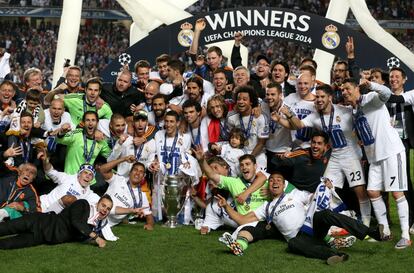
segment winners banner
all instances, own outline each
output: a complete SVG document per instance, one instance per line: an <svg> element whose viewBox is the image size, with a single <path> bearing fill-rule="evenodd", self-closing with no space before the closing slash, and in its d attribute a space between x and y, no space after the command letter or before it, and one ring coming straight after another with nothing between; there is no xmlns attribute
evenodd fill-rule
<svg viewBox="0 0 414 273"><path fill-rule="evenodd" d="M346 53L345 46L348 36L353 37L355 45L355 54L357 63L361 69L377 67L387 70L394 66L401 67L410 75L410 69L390 52L364 34L350 28L344 25L317 15L293 10L274 8L265 8L246 7L235 9L221 10L197 15L167 26L153 32L148 36L130 47L125 52L121 54L102 71L101 76L106 82L114 81L123 64L128 63L131 69L138 60L145 59L154 65L156 57L164 53L172 55L188 50L192 42L194 35L193 31L196 20L204 17L206 21L206 27L202 32L199 42L199 46L222 41L232 40L236 32L242 32L245 37L253 37L282 40L306 45L312 48L317 48L346 60ZM414 89L414 77L409 76L405 88Z"/></svg>

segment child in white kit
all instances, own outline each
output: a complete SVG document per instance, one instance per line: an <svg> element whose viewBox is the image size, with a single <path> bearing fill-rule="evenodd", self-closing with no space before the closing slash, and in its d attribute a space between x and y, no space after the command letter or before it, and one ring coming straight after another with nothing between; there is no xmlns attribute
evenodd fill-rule
<svg viewBox="0 0 414 273"><path fill-rule="evenodd" d="M221 157L229 164L231 171L231 176L237 176L240 174L239 161L239 157L247 153L243 148L246 140L243 133L240 128L233 128L229 134L229 142L224 142L211 144L210 148L212 153L216 154L220 154Z"/></svg>

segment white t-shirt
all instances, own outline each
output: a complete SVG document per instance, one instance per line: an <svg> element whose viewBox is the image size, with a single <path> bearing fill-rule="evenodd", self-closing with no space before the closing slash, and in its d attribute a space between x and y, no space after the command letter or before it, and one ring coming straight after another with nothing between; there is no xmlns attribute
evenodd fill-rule
<svg viewBox="0 0 414 273"><path fill-rule="evenodd" d="M390 96L391 92L388 88L382 85L374 83L371 83L371 89L379 92L371 92L362 96L362 99L359 107L369 126L363 125L363 130L366 134L360 138L363 143L366 155L369 163L377 162L406 150L396 130L391 126L389 113L385 105L384 101L380 99L380 92L381 96ZM358 113L357 109L353 109L354 114ZM375 141L370 141L368 140L373 137Z"/></svg>
<svg viewBox="0 0 414 273"><path fill-rule="evenodd" d="M106 194L110 195L113 201L113 207L108 217L110 227L113 226L121 222L126 215L116 215L115 212L116 207L130 208L134 208L134 200L129 189L128 184L128 179L124 177L114 174L111 179L107 180L109 184ZM150 215L151 211L149 207L149 203L146 196L144 192L139 193L138 187L132 189L138 206L141 201L142 203L140 207L146 208L144 210L144 215Z"/></svg>
<svg viewBox="0 0 414 273"><path fill-rule="evenodd" d="M107 160L110 161L131 155L135 155L140 152L141 151L140 155L138 161L144 164L146 168L153 162L156 154L155 140L151 139L143 144L142 152L141 150L141 146L135 148L133 141L133 136L129 136L121 146L119 143L119 141L117 141L110 155ZM118 174L127 178L129 175L133 163L123 162L118 165L117 170Z"/></svg>
<svg viewBox="0 0 414 273"><path fill-rule="evenodd" d="M314 101L309 101L301 99L298 93L292 93L285 98L284 103L289 106L291 110L295 113L297 117L301 120L303 119L315 111L314 105ZM296 144L303 148L307 148L310 147L310 139L312 130L306 127L299 130L291 131L292 141Z"/></svg>
<svg viewBox="0 0 414 273"><path fill-rule="evenodd" d="M248 139L248 146L243 148L249 153L251 153L257 144L259 139L267 139L269 135L269 130L268 125L264 116L261 115L257 118L253 117L251 124L250 131L250 135ZM233 112L227 117L229 131L234 128L241 128L240 119L240 113ZM242 120L244 125L244 129L248 131L248 126L251 115L242 117Z"/></svg>
<svg viewBox="0 0 414 273"><path fill-rule="evenodd" d="M333 114L332 125L332 132L330 135L330 142L333 149L331 156L337 158L348 158L359 159L363 156L360 148L358 144L358 139L353 131L352 114L352 108L340 105L332 104L334 110ZM306 127L313 127L323 131L321 118L319 112L314 112L302 120L302 121ZM329 128L331 113L323 115L326 128Z"/></svg>
<svg viewBox="0 0 414 273"><path fill-rule="evenodd" d="M46 171L46 175L55 183L58 184L50 193L42 195L40 197L41 206L44 213L52 211L58 213L64 208L56 203L65 195L70 195L75 196L79 199L86 199L90 203L95 203L99 200L99 196L98 196L91 190L89 186L83 188L79 183L77 174L69 175L63 172L59 172L53 169Z"/></svg>
<svg viewBox="0 0 414 273"><path fill-rule="evenodd" d="M231 169L231 172L232 176L237 176L240 174L239 159L242 155L246 154L247 153L243 150L238 148L233 148L230 144L226 143L221 146L221 152L220 156L228 163Z"/></svg>
<svg viewBox="0 0 414 273"><path fill-rule="evenodd" d="M271 120L271 115L269 107L267 103L262 103L261 105L262 113L269 122L269 137L266 142L266 150L276 153L281 153L289 151L292 145L292 141L291 134L290 130L282 126L278 123Z"/></svg>
<svg viewBox="0 0 414 273"><path fill-rule="evenodd" d="M282 200L277 206L274 212L272 222L285 238L287 241L295 237L305 221L307 208L306 207L310 202L312 197L311 193L304 191L300 191L294 188L294 190L286 194ZM256 209L254 212L259 221L266 221L266 207L269 202L267 200L263 205ZM268 212L270 215L279 198L275 198L270 204Z"/></svg>

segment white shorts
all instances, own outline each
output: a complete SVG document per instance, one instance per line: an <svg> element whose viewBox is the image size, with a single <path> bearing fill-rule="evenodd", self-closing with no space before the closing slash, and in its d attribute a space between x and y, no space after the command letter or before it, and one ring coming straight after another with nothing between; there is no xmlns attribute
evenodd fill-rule
<svg viewBox="0 0 414 273"><path fill-rule="evenodd" d="M215 230L221 226L226 225L237 229L238 225L235 221L230 218L229 217L224 208L222 209L220 208L215 200L213 200L213 203L209 203L206 208L204 222L202 226L205 226L209 228L209 230Z"/></svg>
<svg viewBox="0 0 414 273"><path fill-rule="evenodd" d="M345 178L347 179L350 188L366 184L362 166L360 160L356 159L349 158L341 159L331 157L329 161L325 171L324 176L330 179L335 187L342 189L344 184Z"/></svg>
<svg viewBox="0 0 414 273"><path fill-rule="evenodd" d="M389 157L383 160L376 162L370 164L368 179L368 185L367 190L383 191L390 192L406 191L408 187L407 183L406 164L405 151L398 153Z"/></svg>

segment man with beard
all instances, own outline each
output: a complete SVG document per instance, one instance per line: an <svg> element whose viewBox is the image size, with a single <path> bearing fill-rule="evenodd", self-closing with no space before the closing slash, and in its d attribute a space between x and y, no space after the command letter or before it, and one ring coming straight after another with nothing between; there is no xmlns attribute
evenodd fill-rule
<svg viewBox="0 0 414 273"><path fill-rule="evenodd" d="M306 127L312 127L323 131L328 134L332 151L330 159L324 174L324 176L331 180L335 187L342 189L345 179L348 181L349 187L353 189L358 199L363 223L368 227L370 223L371 213L371 205L365 187L365 181L363 169L361 162L362 153L358 144L358 140L353 131L352 116L352 110L348 107L333 104L332 99L333 91L329 85L317 86L315 105L317 112L313 113L301 120L294 116L290 120L280 119L279 123L289 128L300 129Z"/></svg>
<svg viewBox="0 0 414 273"><path fill-rule="evenodd" d="M221 96L224 100L226 104L229 111L231 111L233 108L235 104L233 97L233 93L231 90L227 90L227 86L228 82L226 75L225 70L219 68L214 71L213 78L214 94L217 95Z"/></svg>
<svg viewBox="0 0 414 273"><path fill-rule="evenodd" d="M135 113L133 119L133 135L121 135L114 147L111 154L108 158L108 161L124 158L128 156L135 156L136 161L142 163L147 168L155 160L156 148L154 138L157 129L153 126L148 124L148 114L142 110ZM127 161L124 161L117 164L117 174L126 178L127 178L131 170L133 164ZM147 180L145 178L141 185L142 191L146 193L147 199L151 202L151 190Z"/></svg>
<svg viewBox="0 0 414 273"><path fill-rule="evenodd" d="M130 109L132 105L139 105L145 101L143 92L138 92L131 84L131 79L132 77L131 72L124 68L122 71L118 73L115 83L111 84L111 83L104 84L102 88L102 92L100 96L110 107L113 113L118 113L125 117L133 116Z"/></svg>
<svg viewBox="0 0 414 273"><path fill-rule="evenodd" d="M162 54L156 58L156 61L157 71L151 71L150 75L150 79L158 78L165 82L168 80L168 63L171 59L171 57L167 54Z"/></svg>
<svg viewBox="0 0 414 273"><path fill-rule="evenodd" d="M333 101L334 104L343 103L344 99L342 95L341 86L344 80L349 77L348 67L348 63L347 62L342 60L338 60L334 65L333 67L332 74L332 79L333 81L331 85L333 90L334 90Z"/></svg>
<svg viewBox="0 0 414 273"><path fill-rule="evenodd" d="M148 112L148 123L151 125L155 126L158 130L162 130L164 127L164 117L167 110L168 104L168 102L166 96L162 94L158 94L153 97L152 102L152 112Z"/></svg>
<svg viewBox="0 0 414 273"><path fill-rule="evenodd" d="M95 243L102 249L106 244L105 237L109 228L107 224L107 217L112 208L112 199L107 195L103 195L97 204L90 205L86 200L78 200L65 209L59 214L49 213L51 214L38 213L28 214L21 217L4 223L0 223L0 236L11 235L17 235L0 239L0 249L13 249L34 246L44 244L60 244L60 243L77 241L81 242L89 239L90 241Z"/></svg>
<svg viewBox="0 0 414 273"><path fill-rule="evenodd" d="M86 111L83 116L82 121L84 125L83 129L78 129L68 133L69 128L61 128L58 134L57 141L60 144L67 145L67 152L66 154L64 171L68 174L76 174L78 171L81 165L86 163L93 164L98 156L99 154L106 158L110 155L111 150L105 140L97 140L95 137L99 118L98 117L98 113L93 111Z"/></svg>
<svg viewBox="0 0 414 273"><path fill-rule="evenodd" d="M109 119L112 115L112 111L110 107L107 103L98 100L101 93L102 87L102 82L97 78L92 78L87 81L85 94L71 94L65 95L64 100L65 107L67 108L72 118L72 122L76 125L80 123L85 112L90 111L94 111L98 113L98 118L104 118Z"/></svg>
<svg viewBox="0 0 414 273"><path fill-rule="evenodd" d="M112 115L110 120L104 119L100 119L98 125L98 130L103 133L103 134L106 138L108 142L108 145L112 150L115 145L115 144L121 136L121 135L126 134L127 130L127 124L125 119L121 114L115 113Z"/></svg>
<svg viewBox="0 0 414 273"><path fill-rule="evenodd" d="M186 132L190 133L192 146L193 148L197 145L202 145L204 151L206 152L208 149L208 128L206 123L202 123L202 119L201 115L202 109L201 105L196 101L190 99L185 101L183 105L183 109L184 119L186 121L188 128L186 128Z"/></svg>
<svg viewBox="0 0 414 273"><path fill-rule="evenodd" d="M272 161L271 165L272 169L268 170L272 172L282 170L287 173L287 177L292 184L300 190L305 190L309 192L314 192L320 181L320 178L324 173L329 159L330 153L328 146L329 138L327 133L315 131L311 138L311 144L310 148L297 150L297 151L286 153L283 158L274 158L268 160Z"/></svg>
<svg viewBox="0 0 414 273"><path fill-rule="evenodd" d="M271 114L275 112L275 113L279 113L283 105L284 105L282 89L278 83L269 83L266 88L266 98L265 102L261 103L261 107L263 115L269 120L269 137L266 142L266 146L267 166L267 171L276 171L272 165L272 161L281 159L284 157L285 153L289 151L292 144L291 135L289 130L279 125L278 123L271 119ZM282 173L285 175L287 174L284 172ZM278 172L283 170L277 170Z"/></svg>
<svg viewBox="0 0 414 273"><path fill-rule="evenodd" d="M23 213L39 211L40 207L38 196L36 191L32 184L37 174L37 167L31 163L24 163L19 166L16 172L14 172L10 175L0 177L0 223L4 218L8 218L12 219L20 217Z"/></svg>
<svg viewBox="0 0 414 273"><path fill-rule="evenodd" d="M113 198L114 205L108 217L109 223L111 227L120 223L126 216L131 214L136 216L141 213L145 216L146 222L144 229L149 230L153 230L154 226L154 221L146 194L143 194L143 190L141 186L145 178L146 171L144 166L141 162L136 162L135 156L132 155L111 161L101 166L100 170L105 180L110 184L106 193ZM122 162L126 162L133 164L127 178L113 173L112 169Z"/></svg>

